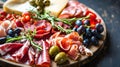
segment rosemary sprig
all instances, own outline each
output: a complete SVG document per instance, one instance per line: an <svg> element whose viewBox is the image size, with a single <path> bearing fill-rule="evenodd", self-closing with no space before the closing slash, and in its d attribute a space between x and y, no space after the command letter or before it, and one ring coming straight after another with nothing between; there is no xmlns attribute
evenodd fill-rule
<svg viewBox="0 0 120 67"><path fill-rule="evenodd" d="M67 34L72 32L74 30L68 29L64 29L62 26L56 25L56 21L57 23L59 21L69 25L72 26L73 22L75 22L77 20L89 19L89 16L78 18L74 18L66 19L62 19L52 16L49 15L49 12L45 12L42 14L41 14L37 11L29 11L31 12L36 15L32 17L39 20L46 20L50 21L53 28L56 28L62 32L68 33Z"/></svg>
<svg viewBox="0 0 120 67"><path fill-rule="evenodd" d="M31 45L37 48L37 50L38 48L40 52L42 49L42 47L33 41L33 36L35 35L36 31L35 29L32 33L29 29L28 32L26 34L26 38L30 41Z"/></svg>
<svg viewBox="0 0 120 67"><path fill-rule="evenodd" d="M24 39L24 37L20 36L17 37L9 38L8 37L6 43L17 41L22 40L20 39Z"/></svg>
<svg viewBox="0 0 120 67"><path fill-rule="evenodd" d="M57 21L60 21L71 26L73 23L74 22L77 20L80 20L89 19L89 16L84 16L86 17L76 18L72 18L68 19L67 17L67 19L65 18L59 19L61 18L56 18Z"/></svg>
<svg viewBox="0 0 120 67"><path fill-rule="evenodd" d="M13 37L11 38L7 37L6 43L17 41L24 39L26 39L30 41L31 45L37 48L37 50L38 48L40 52L42 49L42 47L33 41L33 37L36 33L36 30L32 31L28 30L27 32L23 32L22 31L21 36Z"/></svg>
<svg viewBox="0 0 120 67"><path fill-rule="evenodd" d="M53 28L56 28L62 32L64 32L68 34L69 33L73 31L69 29L64 29L63 27L56 25L56 23L58 20L56 17L50 16L48 12L46 12L43 14L41 14L37 11L30 11L36 15L32 17L39 20L46 20L50 21L51 24ZM67 24L67 23L66 22L66 24Z"/></svg>
<svg viewBox="0 0 120 67"><path fill-rule="evenodd" d="M59 31L60 30L62 32L66 32L64 33L68 34L72 32L74 31L70 29L65 29L59 25L56 26L55 24L56 29L57 27Z"/></svg>

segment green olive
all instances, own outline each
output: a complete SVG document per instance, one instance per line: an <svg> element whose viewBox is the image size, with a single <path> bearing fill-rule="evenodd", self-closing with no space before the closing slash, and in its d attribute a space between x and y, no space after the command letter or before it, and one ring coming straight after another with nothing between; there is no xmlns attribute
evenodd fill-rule
<svg viewBox="0 0 120 67"><path fill-rule="evenodd" d="M55 45L53 46L49 49L49 53L52 58L56 56L59 52L60 50L58 46Z"/></svg>
<svg viewBox="0 0 120 67"><path fill-rule="evenodd" d="M65 53L66 52L62 52L58 53L55 57L54 61L58 64L62 64L67 61L67 57Z"/></svg>
<svg viewBox="0 0 120 67"><path fill-rule="evenodd" d="M33 6L37 5L35 4L35 0L29 0L29 3Z"/></svg>
<svg viewBox="0 0 120 67"><path fill-rule="evenodd" d="M44 2L45 6L49 6L50 5L50 1L48 0L47 0Z"/></svg>

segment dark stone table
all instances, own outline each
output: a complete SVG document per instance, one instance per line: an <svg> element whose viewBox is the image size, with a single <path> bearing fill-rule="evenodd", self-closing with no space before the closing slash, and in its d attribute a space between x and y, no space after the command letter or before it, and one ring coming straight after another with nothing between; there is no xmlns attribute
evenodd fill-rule
<svg viewBox="0 0 120 67"><path fill-rule="evenodd" d="M120 0L78 0L81 2L85 4L96 11L103 19L105 22L107 29L107 38L106 40L104 49L102 51L94 60L87 64L81 67L120 67Z"/></svg>

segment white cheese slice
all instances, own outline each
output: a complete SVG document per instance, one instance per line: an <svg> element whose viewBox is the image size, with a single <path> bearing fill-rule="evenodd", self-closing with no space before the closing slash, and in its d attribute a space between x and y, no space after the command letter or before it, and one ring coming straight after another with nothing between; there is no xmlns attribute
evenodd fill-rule
<svg viewBox="0 0 120 67"><path fill-rule="evenodd" d="M3 6L3 10L9 13L21 14L21 13L26 11L33 10L33 9L36 10L36 8L30 5L28 1L29 0L8 0ZM50 0L51 3L50 6L46 7L45 9L46 11L50 11L52 16L53 16L57 17L63 9L64 9L68 2L68 0Z"/></svg>

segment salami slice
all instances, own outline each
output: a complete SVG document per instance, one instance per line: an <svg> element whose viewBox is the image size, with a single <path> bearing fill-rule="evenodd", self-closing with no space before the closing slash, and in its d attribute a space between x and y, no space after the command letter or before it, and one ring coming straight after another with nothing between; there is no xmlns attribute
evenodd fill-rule
<svg viewBox="0 0 120 67"><path fill-rule="evenodd" d="M37 67L50 67L50 59L47 48L46 49L46 45L45 41L42 41L43 50L40 55L36 64Z"/></svg>

